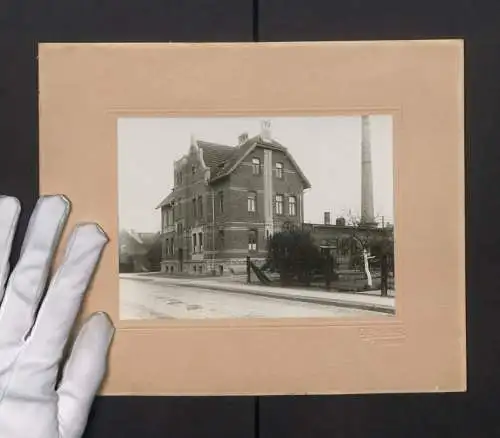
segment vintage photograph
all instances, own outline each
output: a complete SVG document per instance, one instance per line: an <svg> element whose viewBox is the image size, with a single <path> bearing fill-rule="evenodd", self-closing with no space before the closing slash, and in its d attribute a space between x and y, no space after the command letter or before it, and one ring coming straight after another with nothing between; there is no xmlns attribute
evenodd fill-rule
<svg viewBox="0 0 500 438"><path fill-rule="evenodd" d="M393 150L392 119L391 115L360 115L355 116L259 117L123 117L118 120L118 189L120 318L126 320L157 319L324 317L389 317L395 314L394 229Z"/></svg>

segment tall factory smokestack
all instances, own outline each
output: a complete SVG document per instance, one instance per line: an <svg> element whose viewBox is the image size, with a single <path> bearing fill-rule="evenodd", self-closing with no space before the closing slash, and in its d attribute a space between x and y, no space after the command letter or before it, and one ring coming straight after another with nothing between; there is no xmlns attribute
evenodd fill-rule
<svg viewBox="0 0 500 438"><path fill-rule="evenodd" d="M370 121L369 116L362 116L361 121L362 127L362 133L361 146L362 150L361 155L361 223L365 225L374 225L375 220L374 217L373 190L372 162L371 155Z"/></svg>

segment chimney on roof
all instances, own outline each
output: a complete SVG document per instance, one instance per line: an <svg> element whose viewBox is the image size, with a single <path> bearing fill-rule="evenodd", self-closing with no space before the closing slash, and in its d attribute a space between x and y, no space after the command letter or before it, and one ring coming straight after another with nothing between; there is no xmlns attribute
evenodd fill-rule
<svg viewBox="0 0 500 438"><path fill-rule="evenodd" d="M197 136L195 134L191 133L190 138L190 148L196 150L198 147L198 143Z"/></svg>
<svg viewBox="0 0 500 438"><path fill-rule="evenodd" d="M324 212L324 225L330 225L331 223L331 217L330 212Z"/></svg>
<svg viewBox="0 0 500 438"><path fill-rule="evenodd" d="M249 133L245 132L241 134L240 134L238 138L238 144L240 145L244 143L248 140L248 134Z"/></svg>
<svg viewBox="0 0 500 438"><path fill-rule="evenodd" d="M261 123L261 139L264 141L270 141L272 140L271 131L271 122L268 120L263 120Z"/></svg>

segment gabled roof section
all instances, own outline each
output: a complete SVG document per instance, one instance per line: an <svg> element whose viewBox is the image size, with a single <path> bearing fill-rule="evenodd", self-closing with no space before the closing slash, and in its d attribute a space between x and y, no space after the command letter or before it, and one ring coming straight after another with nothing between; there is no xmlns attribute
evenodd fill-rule
<svg viewBox="0 0 500 438"><path fill-rule="evenodd" d="M305 188L310 188L311 184L294 159L286 147L274 140L267 141L263 141L260 135L251 138L241 145L235 148L235 152L233 154L228 160L218 167L217 171L211 174L211 181L214 181L224 177L232 173L245 158L257 147L270 148L268 149L278 150L284 153L290 161L303 181Z"/></svg>
<svg viewBox="0 0 500 438"><path fill-rule="evenodd" d="M280 151L284 153L290 161L303 181L305 188L310 188L311 184L302 171L286 147L274 140L264 140L261 135L257 135L246 140L238 146L231 146L205 141L192 139L192 145L201 149L203 162L210 170L210 182L214 182L231 174L246 157L257 147L261 147ZM175 188L169 195L160 202L156 209L163 207L173 201L177 195Z"/></svg>

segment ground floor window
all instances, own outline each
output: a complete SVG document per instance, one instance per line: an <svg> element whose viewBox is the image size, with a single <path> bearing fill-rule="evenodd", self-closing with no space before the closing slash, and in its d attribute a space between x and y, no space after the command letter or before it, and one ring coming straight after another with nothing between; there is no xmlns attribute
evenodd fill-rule
<svg viewBox="0 0 500 438"><path fill-rule="evenodd" d="M195 232L192 236L193 246L193 253L196 253L197 251L197 235Z"/></svg>
<svg viewBox="0 0 500 438"><path fill-rule="evenodd" d="M289 216L296 216L297 210L297 205L296 198L295 196L291 196L288 198L288 202Z"/></svg>
<svg viewBox="0 0 500 438"><path fill-rule="evenodd" d="M283 206L284 202L283 195L278 194L276 195L275 196L275 213L278 215L282 215L283 213Z"/></svg>
<svg viewBox="0 0 500 438"><path fill-rule="evenodd" d="M218 249L220 250L224 249L224 240L225 242L224 230L219 230L218 235Z"/></svg>
<svg viewBox="0 0 500 438"><path fill-rule="evenodd" d="M257 231L255 230L251 230L249 231L248 240L248 250L251 251L256 251L257 249Z"/></svg>

